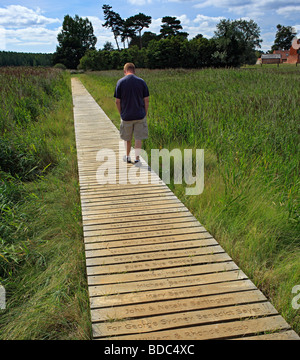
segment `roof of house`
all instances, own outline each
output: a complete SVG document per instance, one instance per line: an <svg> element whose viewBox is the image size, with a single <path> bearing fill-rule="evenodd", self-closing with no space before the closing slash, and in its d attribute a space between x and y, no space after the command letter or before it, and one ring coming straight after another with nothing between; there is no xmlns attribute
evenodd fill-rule
<svg viewBox="0 0 300 360"><path fill-rule="evenodd" d="M276 54L272 53L274 54L262 54L261 57L263 59L281 59L281 54Z"/></svg>

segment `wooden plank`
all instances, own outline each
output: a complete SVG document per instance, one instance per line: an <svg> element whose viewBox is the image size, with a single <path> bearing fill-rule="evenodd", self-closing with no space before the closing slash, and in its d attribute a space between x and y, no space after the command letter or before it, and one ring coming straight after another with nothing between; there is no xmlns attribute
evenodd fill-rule
<svg viewBox="0 0 300 360"><path fill-rule="evenodd" d="M186 213L190 214L184 206L179 208L175 207L170 208L166 207L168 208L146 210L129 212L126 218L128 221L132 221L136 220L137 221L141 220L142 221L146 219L153 219L152 215L153 216L163 217L167 218L168 216L172 217L173 214L177 214ZM106 215L102 215L96 214L83 216L83 221L84 225L103 224L116 223L124 221L124 215L117 212L118 213L110 213Z"/></svg>
<svg viewBox="0 0 300 360"><path fill-rule="evenodd" d="M189 229L194 228L198 228L196 229L203 232L204 228L200 226L198 222L191 218L185 220L187 221L175 222L159 223L155 225L144 226L139 226L134 223L130 224L129 222L127 227L117 228L113 228L113 227L105 229L89 230L84 231L84 235L87 237L101 236L105 235L106 236L112 236L121 234L123 236L134 236L141 237L138 235L145 233L150 234L150 232L158 233L162 231L174 229L189 228Z"/></svg>
<svg viewBox="0 0 300 360"><path fill-rule="evenodd" d="M153 194L150 198L137 198L135 204L132 200L132 196L128 195L118 198L120 199L113 198L109 199L112 201L107 202L108 199L104 200L98 204L88 204L88 206L85 205L84 200L82 203L85 212L88 212L89 208L92 211L96 210L101 214L101 210L111 209L112 210L106 213L114 212L113 209L126 208L126 202L121 200L129 200L128 203L134 206L137 210L141 210L150 209L148 210L156 209L155 206L159 209L160 206L169 207L174 207L174 205L180 208L182 204L173 196L168 194L164 195L157 194ZM133 207L127 206L129 212ZM142 207L143 203L146 206ZM123 210L121 209L119 213Z"/></svg>
<svg viewBox="0 0 300 360"><path fill-rule="evenodd" d="M132 195L136 195L137 193L136 185L128 186L130 185L122 185L124 186L119 186L113 187L111 188L107 186L103 188L92 189L84 191L81 191L81 198L85 200L88 199L99 198L99 196L104 198L108 195L110 194L114 194L118 197L119 192L128 194ZM161 189L165 190L173 195L174 195L169 189L165 189L164 185L149 185L141 184L139 187L139 192L146 193L147 191L151 191L151 193L156 192Z"/></svg>
<svg viewBox="0 0 300 360"><path fill-rule="evenodd" d="M196 231L195 233L187 234L173 235L171 234L160 237L153 237L123 240L114 241L110 241L104 238L103 241L85 242L85 248L88 250L102 249L110 252L113 254L122 254L127 253L131 251L132 248L137 254L137 248L140 248L140 252L148 251L147 249L151 250L150 246L159 248L159 246L163 249L167 248L174 249L172 248L182 247L183 243L188 245L189 247L190 241L198 240L198 247L212 245L217 245L216 240L207 232L200 233ZM145 249L144 247L148 247Z"/></svg>
<svg viewBox="0 0 300 360"><path fill-rule="evenodd" d="M163 196L155 194L150 197L152 198L142 197L135 201L131 196L125 197L121 197L120 199L112 198L111 200L107 199L102 201L88 204L82 203L82 212L89 214L89 213L97 211L95 215L102 215L105 211L108 215L117 212L123 216L124 221L126 221L127 214L128 212L128 216L132 216L131 212L134 212L142 214L153 213L155 213L155 210L166 209L178 209L178 212L186 208L181 204L174 197L169 195ZM119 209L119 211L115 211L115 209Z"/></svg>
<svg viewBox="0 0 300 360"><path fill-rule="evenodd" d="M104 200L99 199L95 199L88 201L82 200L82 209L91 209L96 208L101 210L103 206L107 206L111 205L112 206L116 205L120 207L129 207L130 205L134 206L140 204L140 203L153 204L153 202L158 203L158 202L165 203L169 201L178 202L173 196L168 194L163 194L153 193L150 195L152 200L148 200L149 194L140 195L138 201L134 196L130 194L125 195L118 198L111 197L111 198L108 197Z"/></svg>
<svg viewBox="0 0 300 360"><path fill-rule="evenodd" d="M83 225L86 230L94 230L100 227L103 229L114 226L114 228L123 227L127 227L128 223L135 222L138 226L149 225L153 225L156 223L166 223L172 221L179 221L187 218L196 219L188 212L178 212L170 213L166 212L161 214L156 214L144 216L128 216L124 217L124 216L117 218L112 218L108 219L106 218L102 220L85 220Z"/></svg>
<svg viewBox="0 0 300 360"><path fill-rule="evenodd" d="M142 261L153 259L151 260L160 259L168 259L176 257L189 257L199 255L221 253L225 251L217 243L214 239L208 239L199 246L199 241L183 242L178 242L174 244L163 244L143 246L132 246L124 248L124 247L113 249L105 249L97 250L97 244L89 244L89 250L86 249L85 257L86 255L87 266L113 263L112 264L127 262Z"/></svg>
<svg viewBox="0 0 300 360"><path fill-rule="evenodd" d="M85 235L85 242L87 243L103 241L119 241L139 239L145 238L152 238L151 242L155 240L152 239L164 240L164 237L170 235L177 235L197 233L207 233L205 229L199 225L195 225L191 227L181 226L174 228L170 228L162 230L157 229L157 230L152 229L152 230L147 231L133 232L125 234L119 235L110 235L106 234L105 236L97 235L93 236L89 235L89 236Z"/></svg>
<svg viewBox="0 0 300 360"><path fill-rule="evenodd" d="M279 332L276 333L264 334L253 336L245 336L241 338L236 338L232 340L276 340L274 341L283 340L299 340L299 337L295 331L291 330L287 331Z"/></svg>
<svg viewBox="0 0 300 360"><path fill-rule="evenodd" d="M130 184L119 185L121 184L114 184L100 185L100 184L92 186L85 188L81 188L81 196L93 196L101 194L106 194L109 192L121 191L125 190L130 191L135 191L137 186L132 184L128 183ZM160 187L164 188L167 186L162 182L158 184L141 184L139 185L139 189L153 189L160 188Z"/></svg>
<svg viewBox="0 0 300 360"><path fill-rule="evenodd" d="M156 210L168 208L178 208L180 207L185 208L185 206L180 204L174 199L168 201L164 200L161 200L154 203L150 201L143 201L141 205L137 205L133 207L126 207L126 205L122 206L118 205L119 204L108 206L110 205L97 206L81 210L84 215L103 214L107 214L109 209L109 214L116 212L120 214L121 210L126 211L126 214L130 215L130 213L135 212L144 211L146 207L148 211L149 210ZM123 215L124 217L124 212Z"/></svg>
<svg viewBox="0 0 300 360"><path fill-rule="evenodd" d="M134 218L142 220L144 218L153 215L161 215L173 213L189 212L184 206L180 207L167 207L158 209L139 210L128 212L126 218L129 218L131 221ZM98 213L86 215L82 214L83 222L84 224L88 224L88 222L99 221L105 223L111 221L111 222L118 221L124 221L124 214L117 212L111 212L113 213L101 214L96 214Z"/></svg>
<svg viewBox="0 0 300 360"><path fill-rule="evenodd" d="M146 333L139 333L132 335L115 336L110 338L114 340L148 340L152 341L165 340L196 340L225 339L267 332L284 330L290 327L288 325L281 316L269 316L271 317L266 317L241 321L241 320L229 322L216 322L215 324L189 327L179 327L173 330L168 330L153 332L153 331ZM94 338L103 337L96 327L94 330Z"/></svg>
<svg viewBox="0 0 300 360"><path fill-rule="evenodd" d="M186 214L183 213L182 216L169 217L165 219L151 220L141 220L138 222L134 218L130 221L126 220L124 223L124 217L122 221L117 221L113 223L104 224L100 224L94 225L96 224L86 225L84 223L83 228L84 232L95 231L100 231L97 229L113 231L116 230L120 231L124 230L128 228L128 225L132 231L132 226L138 229L143 227L156 226L170 226L170 223L175 224L181 224L193 222L195 221L188 213Z"/></svg>
<svg viewBox="0 0 300 360"><path fill-rule="evenodd" d="M186 224L187 226L192 225L196 221L186 213L186 216L176 217L170 218L151 221L152 220L142 220L138 223L134 218L131 222L129 221L123 222L118 221L114 223L110 223L101 225L96 224L88 225L84 225L84 232L88 234L89 232L94 235L99 233L99 227L106 235L113 234L124 233L137 231L141 228L149 229L150 230L157 229L174 228L179 226L183 226Z"/></svg>
<svg viewBox="0 0 300 360"><path fill-rule="evenodd" d="M105 192L104 190L100 192L98 191L94 192L82 193L81 196L82 199L88 202L89 199L97 198L98 199L109 197L118 197L122 195L132 196L133 195L137 197L137 195L142 194L140 195L147 194L159 193L162 194L168 194L174 196L174 195L170 189L160 186L151 185L151 184L147 185L143 184L145 186L142 188L136 189L136 185L135 187L125 187L117 189L118 191L117 193L115 189L111 189L107 188Z"/></svg>

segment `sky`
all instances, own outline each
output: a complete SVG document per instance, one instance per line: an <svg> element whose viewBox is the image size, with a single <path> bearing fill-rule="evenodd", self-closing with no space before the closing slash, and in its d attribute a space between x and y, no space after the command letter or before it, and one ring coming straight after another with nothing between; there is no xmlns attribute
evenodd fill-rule
<svg viewBox="0 0 300 360"><path fill-rule="evenodd" d="M104 19L102 5L107 4L124 19L137 14L141 12L152 17L152 22L149 28L144 30L159 34L162 16L173 16L181 20L183 31L189 33L189 40L200 33L207 38L213 37L218 23L224 18L233 20L237 19L254 20L261 29L262 51L268 51L274 43L277 25L292 26L296 29L298 38L300 38L300 0L206 0L202 1L196 0L124 0L120 1L74 0L0 0L0 50L23 52L30 52L51 53L55 52L57 44L57 35L61 30L62 23L65 15L73 16L78 15L83 18L87 18L92 22L97 41L96 48L101 49L108 40L116 47L114 39L110 30L103 27Z"/></svg>

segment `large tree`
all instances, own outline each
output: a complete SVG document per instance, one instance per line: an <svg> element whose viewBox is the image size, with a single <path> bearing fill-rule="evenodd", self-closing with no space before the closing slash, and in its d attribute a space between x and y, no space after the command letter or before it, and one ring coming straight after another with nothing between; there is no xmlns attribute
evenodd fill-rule
<svg viewBox="0 0 300 360"><path fill-rule="evenodd" d="M136 30L134 26L134 24L131 20L131 18L127 18L123 23L121 34L121 40L123 43L125 49L125 42L127 39L128 46L129 44L129 39L131 40L136 37Z"/></svg>
<svg viewBox="0 0 300 360"><path fill-rule="evenodd" d="M178 31L183 29L181 23L181 21L175 17L167 16L166 16L162 18L162 23L160 32L162 38L168 38L168 37L180 35L186 38L188 37L188 33Z"/></svg>
<svg viewBox="0 0 300 360"><path fill-rule="evenodd" d="M227 66L238 67L245 64L255 63L256 59L255 49L261 47L260 29L256 23L252 20L248 21L244 20L230 20L222 19L218 25L217 23L217 32L216 30L214 39L217 50L213 55L214 60L220 65Z"/></svg>
<svg viewBox="0 0 300 360"><path fill-rule="evenodd" d="M80 60L85 54L87 50L94 49L97 41L96 35L95 37L94 33L92 23L87 19L80 18L77 14L73 19L70 15L65 15L63 23L62 30L57 37L59 45L58 45L53 59L54 63L62 63L68 68L72 69L76 69L79 64Z"/></svg>
<svg viewBox="0 0 300 360"><path fill-rule="evenodd" d="M272 51L277 50L289 50L291 47L293 38L297 35L297 32L293 27L289 26L283 26L279 24L277 26L277 32L276 34L274 43L272 47Z"/></svg>
<svg viewBox="0 0 300 360"><path fill-rule="evenodd" d="M142 47L142 35L141 33L144 28L148 28L152 21L151 16L148 16L142 13L139 13L139 14L132 16L131 17L127 19L128 26L138 32L140 41L140 50Z"/></svg>
<svg viewBox="0 0 300 360"><path fill-rule="evenodd" d="M103 5L102 7L104 14L105 24L104 22L103 27L110 28L113 32L116 43L118 50L120 50L117 38L121 35L124 28L124 21L119 14L113 11L111 6L107 5Z"/></svg>

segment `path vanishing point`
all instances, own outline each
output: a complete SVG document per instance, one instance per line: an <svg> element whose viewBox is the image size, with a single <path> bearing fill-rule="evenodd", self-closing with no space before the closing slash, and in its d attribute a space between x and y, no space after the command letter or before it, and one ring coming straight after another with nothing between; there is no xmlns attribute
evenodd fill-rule
<svg viewBox="0 0 300 360"><path fill-rule="evenodd" d="M216 241L158 177L155 184L147 183L134 185L110 184L101 185L97 181L97 170L101 164L97 158L98 150L119 152L119 132L82 84L78 78L72 78L72 87L76 141L78 161L82 215L93 337L100 340L195 340L218 339L300 339L287 323L265 297L231 259ZM148 165L143 161L141 178L156 176L148 169ZM119 168L117 176L122 176L123 169ZM127 167L134 166L123 163Z"/></svg>

